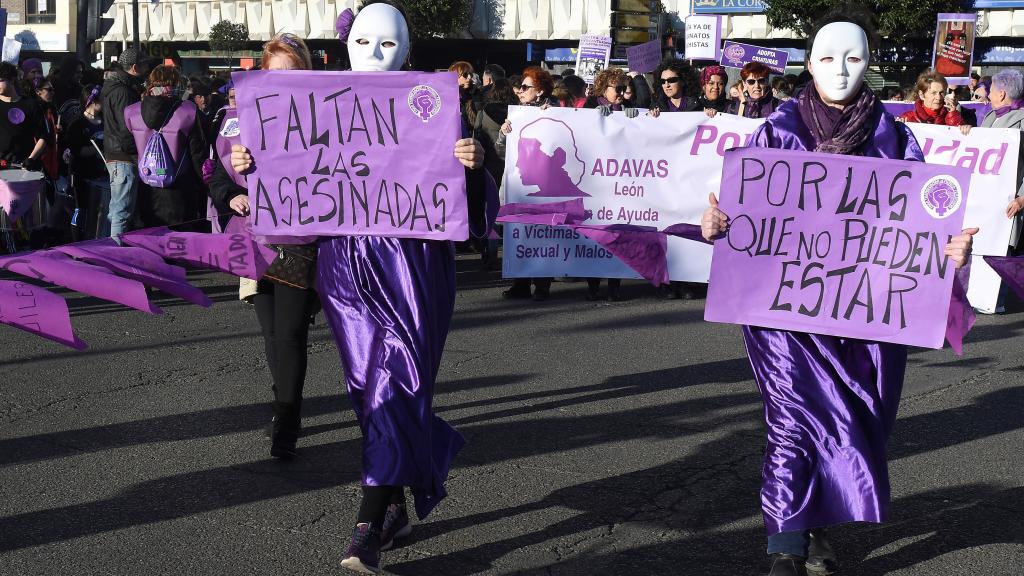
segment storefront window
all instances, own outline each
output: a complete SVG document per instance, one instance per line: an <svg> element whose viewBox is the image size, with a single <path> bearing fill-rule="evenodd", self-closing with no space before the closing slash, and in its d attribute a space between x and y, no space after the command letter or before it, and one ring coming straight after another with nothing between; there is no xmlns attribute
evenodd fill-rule
<svg viewBox="0 0 1024 576"><path fill-rule="evenodd" d="M55 5L58 0L26 0L26 24L52 24L56 22L56 14Z"/></svg>

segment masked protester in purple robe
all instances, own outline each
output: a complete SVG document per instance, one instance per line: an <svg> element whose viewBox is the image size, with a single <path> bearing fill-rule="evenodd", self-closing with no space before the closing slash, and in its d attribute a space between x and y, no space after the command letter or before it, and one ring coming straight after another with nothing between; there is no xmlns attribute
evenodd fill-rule
<svg viewBox="0 0 1024 576"><path fill-rule="evenodd" d="M412 531L405 503L405 487L410 487L418 517L423 520L446 494L444 484L454 457L465 444L461 435L432 412L434 388L455 301L455 254L451 242L361 236L345 236L321 240L318 261L318 287L324 311L339 348L349 396L363 433L362 462L363 495L353 534L341 565L352 571L371 574L380 572L380 552ZM406 66L410 50L408 21L400 4L387 0L369 0L353 19L347 10L338 19L339 36L346 43L353 71L399 71ZM467 187L483 174L483 146L474 139L457 140L453 155L468 168ZM248 151L240 146L233 148L231 162L236 171L247 171L254 161Z"/></svg>
<svg viewBox="0 0 1024 576"><path fill-rule="evenodd" d="M908 353L905 346L806 333L746 326L742 329L746 348L763 400L768 435L761 498L773 576L805 575L808 570L827 574L837 568L825 527L853 521L883 522L886 518L890 500L886 445L896 419ZM795 99L783 103L754 135L751 146L922 161L924 156L909 129L889 115L863 80L868 66L870 29L866 17L835 12L820 22L809 40L808 65L815 81ZM720 237L728 230L728 216L720 211L712 194L711 205L702 218L702 233L708 241ZM953 238L945 251L959 269L967 261L975 228Z"/></svg>
<svg viewBox="0 0 1024 576"><path fill-rule="evenodd" d="M766 66L758 62L752 62L743 66L740 74L745 98L732 101L725 112L748 118L766 118L776 110L781 103L772 93L769 77L771 70Z"/></svg>

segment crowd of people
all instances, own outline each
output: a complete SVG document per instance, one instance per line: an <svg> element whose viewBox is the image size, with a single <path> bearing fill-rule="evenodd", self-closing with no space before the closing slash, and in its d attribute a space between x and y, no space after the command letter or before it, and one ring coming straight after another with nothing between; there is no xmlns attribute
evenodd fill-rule
<svg viewBox="0 0 1024 576"><path fill-rule="evenodd" d="M381 553L410 532L405 491L411 492L421 520L444 498L447 472L465 440L432 411L433 389L455 302L453 246L446 242L361 236L332 238L275 238L272 245L289 274L268 271L266 279L242 284L240 296L253 301L264 340L274 400L274 414L268 430L272 457L287 460L297 456L309 326L314 315L322 309L338 345L346 386L363 433L363 496L343 565L358 572L378 573ZM74 239L115 237L133 228L172 225L196 230L227 223L207 214L249 216L246 176L256 159L238 141L238 130L221 130L235 117L233 84L225 77L184 77L176 66L153 64L130 48L101 79L75 59L67 58L45 75L38 60L0 65L0 162L44 173L53 191L48 197L51 226L70 228ZM466 171L471 218L485 187L484 172L502 184L510 106L590 108L607 115L620 110L628 117L686 112L765 119L751 145L913 160L924 159L905 122L960 126L965 133L974 124L941 75L926 70L913 89L915 107L898 119L879 112L880 100L863 83L868 63L868 24L845 15L835 15L816 26L809 55L815 73L776 77L759 62L745 65L732 85L727 70L716 63L699 69L680 59L666 59L650 77L613 67L601 70L589 84L571 70L559 75L532 65L512 75L492 63L479 72L466 60L451 64L459 83L464 138L449 144ZM906 347L746 326L743 335L766 406L769 441L763 496L774 575L805 574L808 567L829 571L835 563L825 526L845 521L882 519L889 500L884 447L895 416L906 358ZM372 0L337 28L355 71L405 69L410 51L410 24L400 2ZM1024 75L1006 69L988 78L978 78L971 94L984 96L993 108L980 125L1021 129L1024 118ZM838 427L850 430L865 465L860 482L815 481L846 464L838 455L821 454L807 431ZM311 53L302 38L280 33L264 45L260 68L268 70L311 70ZM549 297L551 277L516 279L503 296L541 301ZM704 238L712 242L728 229L728 216L712 204L701 221ZM946 252L959 267L967 261L973 231L953 238ZM846 59L855 79L839 88L820 79L836 72L836 58ZM666 292L668 298L697 298L702 287L674 282ZM482 234L472 245L487 262L496 257L496 243ZM806 386L821 387L820 403L791 396ZM586 298L601 298L601 279L590 278ZM1019 218L1024 202L1019 196L1005 209L1008 217ZM611 279L605 297L620 299L620 281ZM780 357L793 369L780 374ZM823 119L808 126L805 117ZM786 126L803 128L789 135Z"/></svg>

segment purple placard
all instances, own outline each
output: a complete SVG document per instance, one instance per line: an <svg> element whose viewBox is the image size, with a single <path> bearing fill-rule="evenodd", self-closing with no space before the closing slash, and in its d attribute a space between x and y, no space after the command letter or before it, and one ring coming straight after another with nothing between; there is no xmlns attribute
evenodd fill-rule
<svg viewBox="0 0 1024 576"><path fill-rule="evenodd" d="M719 208L731 218L728 236L715 242L705 320L938 348L942 347L955 269L943 252L949 238L961 231L970 179L969 169L915 162L758 148L741 148L726 152Z"/></svg>
<svg viewBox="0 0 1024 576"><path fill-rule="evenodd" d="M252 151L256 168L247 176L253 233L262 236L313 236L366 235L464 241L468 236L465 171L452 152L462 133L458 86L455 73L380 72L366 73L311 71L255 71L234 73L242 144Z"/></svg>
<svg viewBox="0 0 1024 576"><path fill-rule="evenodd" d="M62 298L40 287L18 281L1 280L0 285L0 322L79 350L85 349L87 345L74 334L66 301Z"/></svg>
<svg viewBox="0 0 1024 576"><path fill-rule="evenodd" d="M746 64L752 62L758 62L768 66L774 73L784 74L788 58L788 53L782 50L778 50L730 41L726 41L723 45L721 53L721 64L728 67L741 68Z"/></svg>
<svg viewBox="0 0 1024 576"><path fill-rule="evenodd" d="M585 34L580 39L577 55L576 72L579 77L589 84L593 82L599 72L608 66L612 44L612 39L608 36Z"/></svg>
<svg viewBox="0 0 1024 576"><path fill-rule="evenodd" d="M894 116L899 116L914 109L914 101L883 101L884 109ZM992 109L990 103L974 102L960 102L961 108L968 108L975 112L979 126L985 117Z"/></svg>
<svg viewBox="0 0 1024 576"><path fill-rule="evenodd" d="M7 10L3 8L0 8L0 39L5 38L6 34L8 15Z"/></svg>
<svg viewBox="0 0 1024 576"><path fill-rule="evenodd" d="M627 60L630 71L641 73L647 73L655 71L660 63L662 55L661 43L659 39L634 46L627 47Z"/></svg>

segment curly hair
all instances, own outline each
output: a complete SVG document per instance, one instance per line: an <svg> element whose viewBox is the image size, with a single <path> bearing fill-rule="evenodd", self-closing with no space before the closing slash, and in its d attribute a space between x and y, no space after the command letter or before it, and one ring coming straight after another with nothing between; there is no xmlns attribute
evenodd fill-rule
<svg viewBox="0 0 1024 576"><path fill-rule="evenodd" d="M670 70L676 74L680 79L680 88L682 96L691 97L696 97L699 93L700 89L699 78L696 71L690 64L683 60L674 58L670 58L663 61L656 69L653 76L654 84L654 90L656 99L661 99L665 98L661 78L664 71Z"/></svg>
<svg viewBox="0 0 1024 576"><path fill-rule="evenodd" d="M176 87L179 85L181 78L180 70L175 66L170 66L162 64L155 67L150 73L147 79L147 85L150 87Z"/></svg>
<svg viewBox="0 0 1024 576"><path fill-rule="evenodd" d="M601 97L608 87L629 83L629 79L625 71L619 68L608 68L599 72L596 77L593 85L591 89L591 96L596 97Z"/></svg>
<svg viewBox="0 0 1024 576"><path fill-rule="evenodd" d="M540 92L542 98L550 97L554 89L554 80L550 73L539 66L529 66L522 73L523 79L530 79Z"/></svg>

